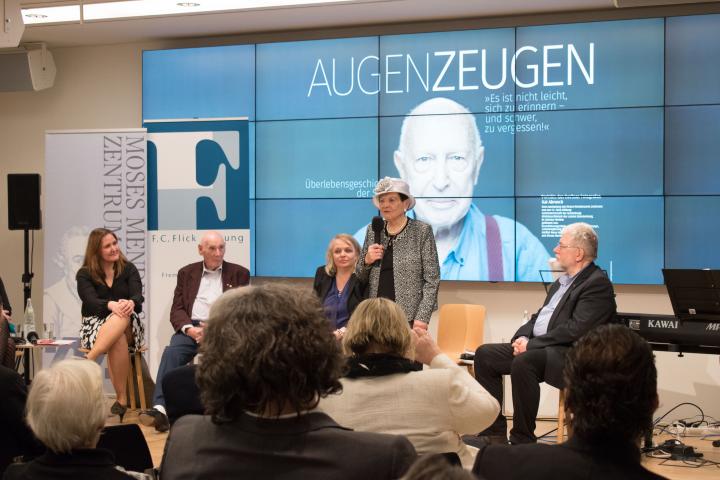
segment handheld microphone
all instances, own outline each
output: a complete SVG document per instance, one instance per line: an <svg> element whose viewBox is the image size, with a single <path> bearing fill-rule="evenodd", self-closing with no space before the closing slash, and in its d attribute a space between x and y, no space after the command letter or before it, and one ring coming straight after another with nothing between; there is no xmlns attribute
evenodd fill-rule
<svg viewBox="0 0 720 480"><path fill-rule="evenodd" d="M377 244L381 243L381 233L384 227L384 220L379 216L374 216L372 220L373 239L373 243Z"/></svg>
<svg viewBox="0 0 720 480"><path fill-rule="evenodd" d="M380 244L381 242L381 234L384 227L384 220L379 216L374 216L372 220L371 226L373 231L373 243ZM380 266L380 260L377 260L372 266Z"/></svg>

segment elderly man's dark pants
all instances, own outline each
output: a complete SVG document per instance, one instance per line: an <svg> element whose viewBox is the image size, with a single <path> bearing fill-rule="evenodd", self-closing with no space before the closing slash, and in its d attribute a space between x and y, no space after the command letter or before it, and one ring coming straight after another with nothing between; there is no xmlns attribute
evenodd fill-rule
<svg viewBox="0 0 720 480"><path fill-rule="evenodd" d="M544 381L547 353L545 349L529 350L517 356L513 356L513 347L509 344L486 344L479 347L476 352L474 362L475 377L482 386L495 398L502 404L503 398L502 375L511 375L513 406L514 413L513 420L513 427L510 433L510 442L515 443L530 443L536 441L535 430L535 420L538 412L540 393L540 383ZM494 423L484 433L490 435L505 435L507 430L507 422L501 411Z"/></svg>
<svg viewBox="0 0 720 480"><path fill-rule="evenodd" d="M163 379L168 372L185 365L192 361L198 350L198 345L192 338L180 332L176 332L171 338L170 343L163 352L156 379L156 385L153 398L153 406L158 405L165 406L165 402L163 390Z"/></svg>

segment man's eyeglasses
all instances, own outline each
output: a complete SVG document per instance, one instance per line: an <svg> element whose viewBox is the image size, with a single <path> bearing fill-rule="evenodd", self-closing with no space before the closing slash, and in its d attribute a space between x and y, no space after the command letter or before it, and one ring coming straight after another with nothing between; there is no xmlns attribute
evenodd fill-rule
<svg viewBox="0 0 720 480"><path fill-rule="evenodd" d="M557 248L565 249L568 248L579 248L581 247L566 245L561 244L563 243L558 243L557 246Z"/></svg>

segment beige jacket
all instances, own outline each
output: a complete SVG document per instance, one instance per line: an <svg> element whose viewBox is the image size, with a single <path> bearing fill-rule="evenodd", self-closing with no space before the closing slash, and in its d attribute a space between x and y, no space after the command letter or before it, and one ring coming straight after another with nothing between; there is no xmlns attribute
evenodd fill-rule
<svg viewBox="0 0 720 480"><path fill-rule="evenodd" d="M405 435L414 446L418 454L450 452L457 452L465 468L471 469L478 450L463 443L459 435L477 433L489 426L499 414L499 404L465 369L458 366L446 355L440 354L433 359L429 368L422 371L396 374L386 376L342 379L343 392L321 400L319 408L341 425L360 431Z"/></svg>

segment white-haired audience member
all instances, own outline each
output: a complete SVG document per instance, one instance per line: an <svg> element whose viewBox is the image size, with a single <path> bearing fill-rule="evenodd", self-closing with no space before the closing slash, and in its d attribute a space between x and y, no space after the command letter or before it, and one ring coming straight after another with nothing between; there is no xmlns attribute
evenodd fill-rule
<svg viewBox="0 0 720 480"><path fill-rule="evenodd" d="M419 454L456 452L465 468L472 468L477 449L461 442L460 435L487 428L499 413L499 403L462 368L441 352L426 330L420 329L411 330L402 309L395 303L382 298L364 300L357 308L350 320L342 343L345 353L349 355L349 371L342 381L342 394L329 396L320 402L320 408L342 425L356 430L388 433L407 436ZM430 365L430 369L418 371L414 360Z"/></svg>
<svg viewBox="0 0 720 480"><path fill-rule="evenodd" d="M111 452L95 448L106 420L106 411L100 367L90 360L64 360L47 369L42 370L35 376L27 401L27 421L34 434L48 448L44 454L27 463L10 465L3 478L7 480L34 479L99 479L106 480L149 479L148 475L126 471L115 465Z"/></svg>

